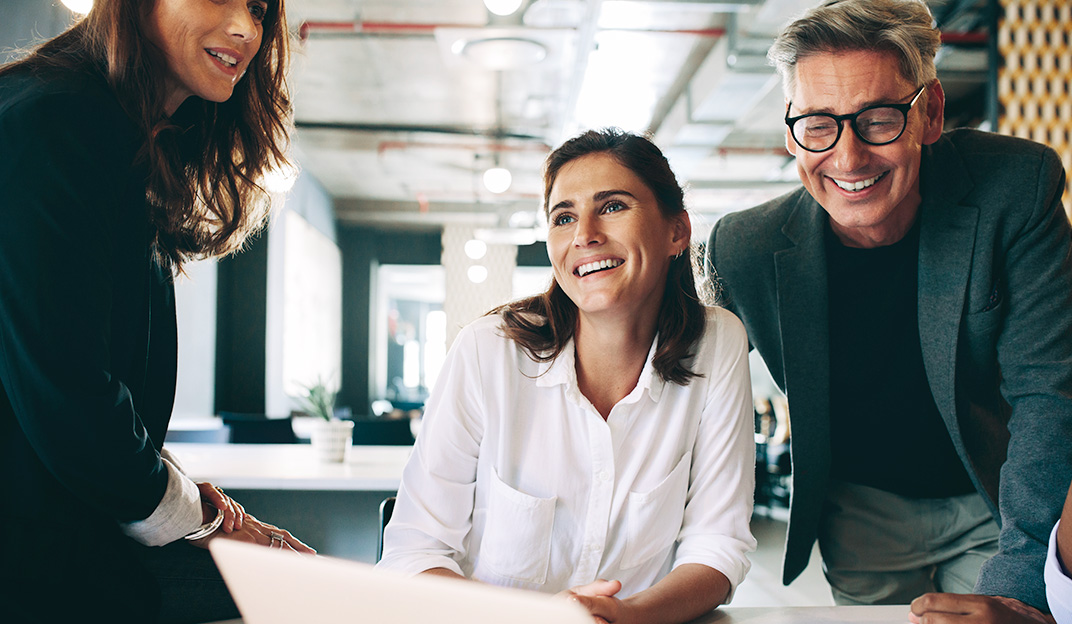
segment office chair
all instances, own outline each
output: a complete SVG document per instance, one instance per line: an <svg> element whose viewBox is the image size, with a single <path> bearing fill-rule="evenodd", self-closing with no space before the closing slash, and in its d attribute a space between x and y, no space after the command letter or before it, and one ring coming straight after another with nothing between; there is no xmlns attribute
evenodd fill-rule
<svg viewBox="0 0 1072 624"><path fill-rule="evenodd" d="M229 412L221 412L220 415L224 423L230 430L230 443L265 444L296 443L297 439L292 426L291 417L271 418L263 414L252 414Z"/></svg>
<svg viewBox="0 0 1072 624"><path fill-rule="evenodd" d="M382 558L383 548L383 541L384 531L393 513L393 509L395 504L396 499L395 495L384 499L379 506L379 519L380 523L378 545L376 560L377 562Z"/></svg>

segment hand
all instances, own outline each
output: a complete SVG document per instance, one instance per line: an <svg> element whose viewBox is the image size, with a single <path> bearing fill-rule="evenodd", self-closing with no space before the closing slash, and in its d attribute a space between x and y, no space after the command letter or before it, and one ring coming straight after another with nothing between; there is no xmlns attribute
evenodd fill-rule
<svg viewBox="0 0 1072 624"><path fill-rule="evenodd" d="M316 554L316 551L296 538L286 530L267 523L262 522L250 514L246 513L241 527L236 527L230 532L217 531L199 540L194 540L189 543L202 548L207 548L210 541L216 539L226 539L258 544L263 546L305 554Z"/></svg>
<svg viewBox="0 0 1072 624"><path fill-rule="evenodd" d="M1054 617L1043 614L1036 609L1018 600L1005 597L968 594L928 593L914 600L911 604L910 621L914 624L1043 624L1055 624Z"/></svg>
<svg viewBox="0 0 1072 624"><path fill-rule="evenodd" d="M202 501L209 504L216 510L224 511L224 518L219 529L226 533L230 533L235 529L241 529L246 515L243 507L224 493L222 489L218 488L207 482L196 483L200 493ZM212 511L210 516L203 519L203 523L207 523L213 519L216 511Z"/></svg>
<svg viewBox="0 0 1072 624"><path fill-rule="evenodd" d="M621 582L616 580L610 581L598 580L585 585L575 587L557 594L579 604L590 612L596 624L610 624L622 621L622 617L625 610L622 601L614 597L621 589Z"/></svg>

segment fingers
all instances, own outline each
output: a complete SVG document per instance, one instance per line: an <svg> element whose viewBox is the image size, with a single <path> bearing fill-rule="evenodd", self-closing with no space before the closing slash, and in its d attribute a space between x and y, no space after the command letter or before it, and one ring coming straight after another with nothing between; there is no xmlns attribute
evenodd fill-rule
<svg viewBox="0 0 1072 624"><path fill-rule="evenodd" d="M295 537L288 531L270 524L259 521L255 517L247 515L247 519L258 525L258 532L262 535L261 539L255 540L260 544L265 545L271 548L276 548L284 550L291 550L303 554L316 554L316 550L306 545L302 541Z"/></svg>
<svg viewBox="0 0 1072 624"><path fill-rule="evenodd" d="M986 624L992 623L1011 624L1041 623L1047 621L1039 611L1017 600L1003 597L961 594L931 593L921 596L912 602L910 620L915 624L951 624L955 623Z"/></svg>
<svg viewBox="0 0 1072 624"><path fill-rule="evenodd" d="M573 594L568 599L584 607L595 620L602 623L617 621L620 605L620 601L614 597L608 596L585 595Z"/></svg>
<svg viewBox="0 0 1072 624"><path fill-rule="evenodd" d="M974 599L979 596L947 593L927 593L915 599L910 606L911 613L917 616L922 616L927 613L941 613L966 615L972 612Z"/></svg>
<svg viewBox="0 0 1072 624"><path fill-rule="evenodd" d="M618 593L621 589L621 585L620 581L614 580L611 581L599 579L588 584L571 588L569 592L573 594L587 596L612 596Z"/></svg>
<svg viewBox="0 0 1072 624"><path fill-rule="evenodd" d="M243 507L224 493L222 489L214 486L210 482L196 483L202 499L217 509L223 512L224 516L220 529L225 533L230 533L236 529L241 529L245 519L246 514Z"/></svg>

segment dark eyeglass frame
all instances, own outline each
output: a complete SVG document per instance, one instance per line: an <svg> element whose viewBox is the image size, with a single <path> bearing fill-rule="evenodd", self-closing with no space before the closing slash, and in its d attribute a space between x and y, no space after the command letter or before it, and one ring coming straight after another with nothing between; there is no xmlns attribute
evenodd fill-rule
<svg viewBox="0 0 1072 624"><path fill-rule="evenodd" d="M886 145L894 142L900 138L907 127L907 115L929 85L924 84L915 94L910 102L902 104L878 104L866 107L852 114L838 115L827 113L811 113L794 117L789 117L789 111L793 102L788 103L785 119L789 132L795 143L805 150L814 153L821 153L833 149L839 141L843 131L845 121L849 121L856 136L866 144L877 146ZM871 110L879 108L890 108L901 112L903 117L902 127L896 136L886 141L874 142L867 139L861 134L857 126L857 120L859 116ZM801 119L819 116L826 117L834 120L838 127L837 135L831 145L822 149L812 149L805 146L797 138L793 130L794 125Z"/></svg>

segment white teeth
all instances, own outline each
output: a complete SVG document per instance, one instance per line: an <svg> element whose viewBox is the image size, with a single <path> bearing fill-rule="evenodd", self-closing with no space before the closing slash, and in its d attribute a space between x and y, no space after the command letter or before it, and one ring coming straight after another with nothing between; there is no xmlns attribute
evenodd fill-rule
<svg viewBox="0 0 1072 624"><path fill-rule="evenodd" d="M832 178L837 186L848 191L858 191L871 186L881 178L883 174L879 175L869 179L860 181L853 183L849 182L845 182Z"/></svg>
<svg viewBox="0 0 1072 624"><path fill-rule="evenodd" d="M599 270L611 268L621 265L624 261L620 260L603 260L581 265L577 270L578 276L582 277L588 274Z"/></svg>
<svg viewBox="0 0 1072 624"><path fill-rule="evenodd" d="M213 56L230 66L236 65L238 61L237 59L229 55L211 50L207 50L208 53Z"/></svg>

